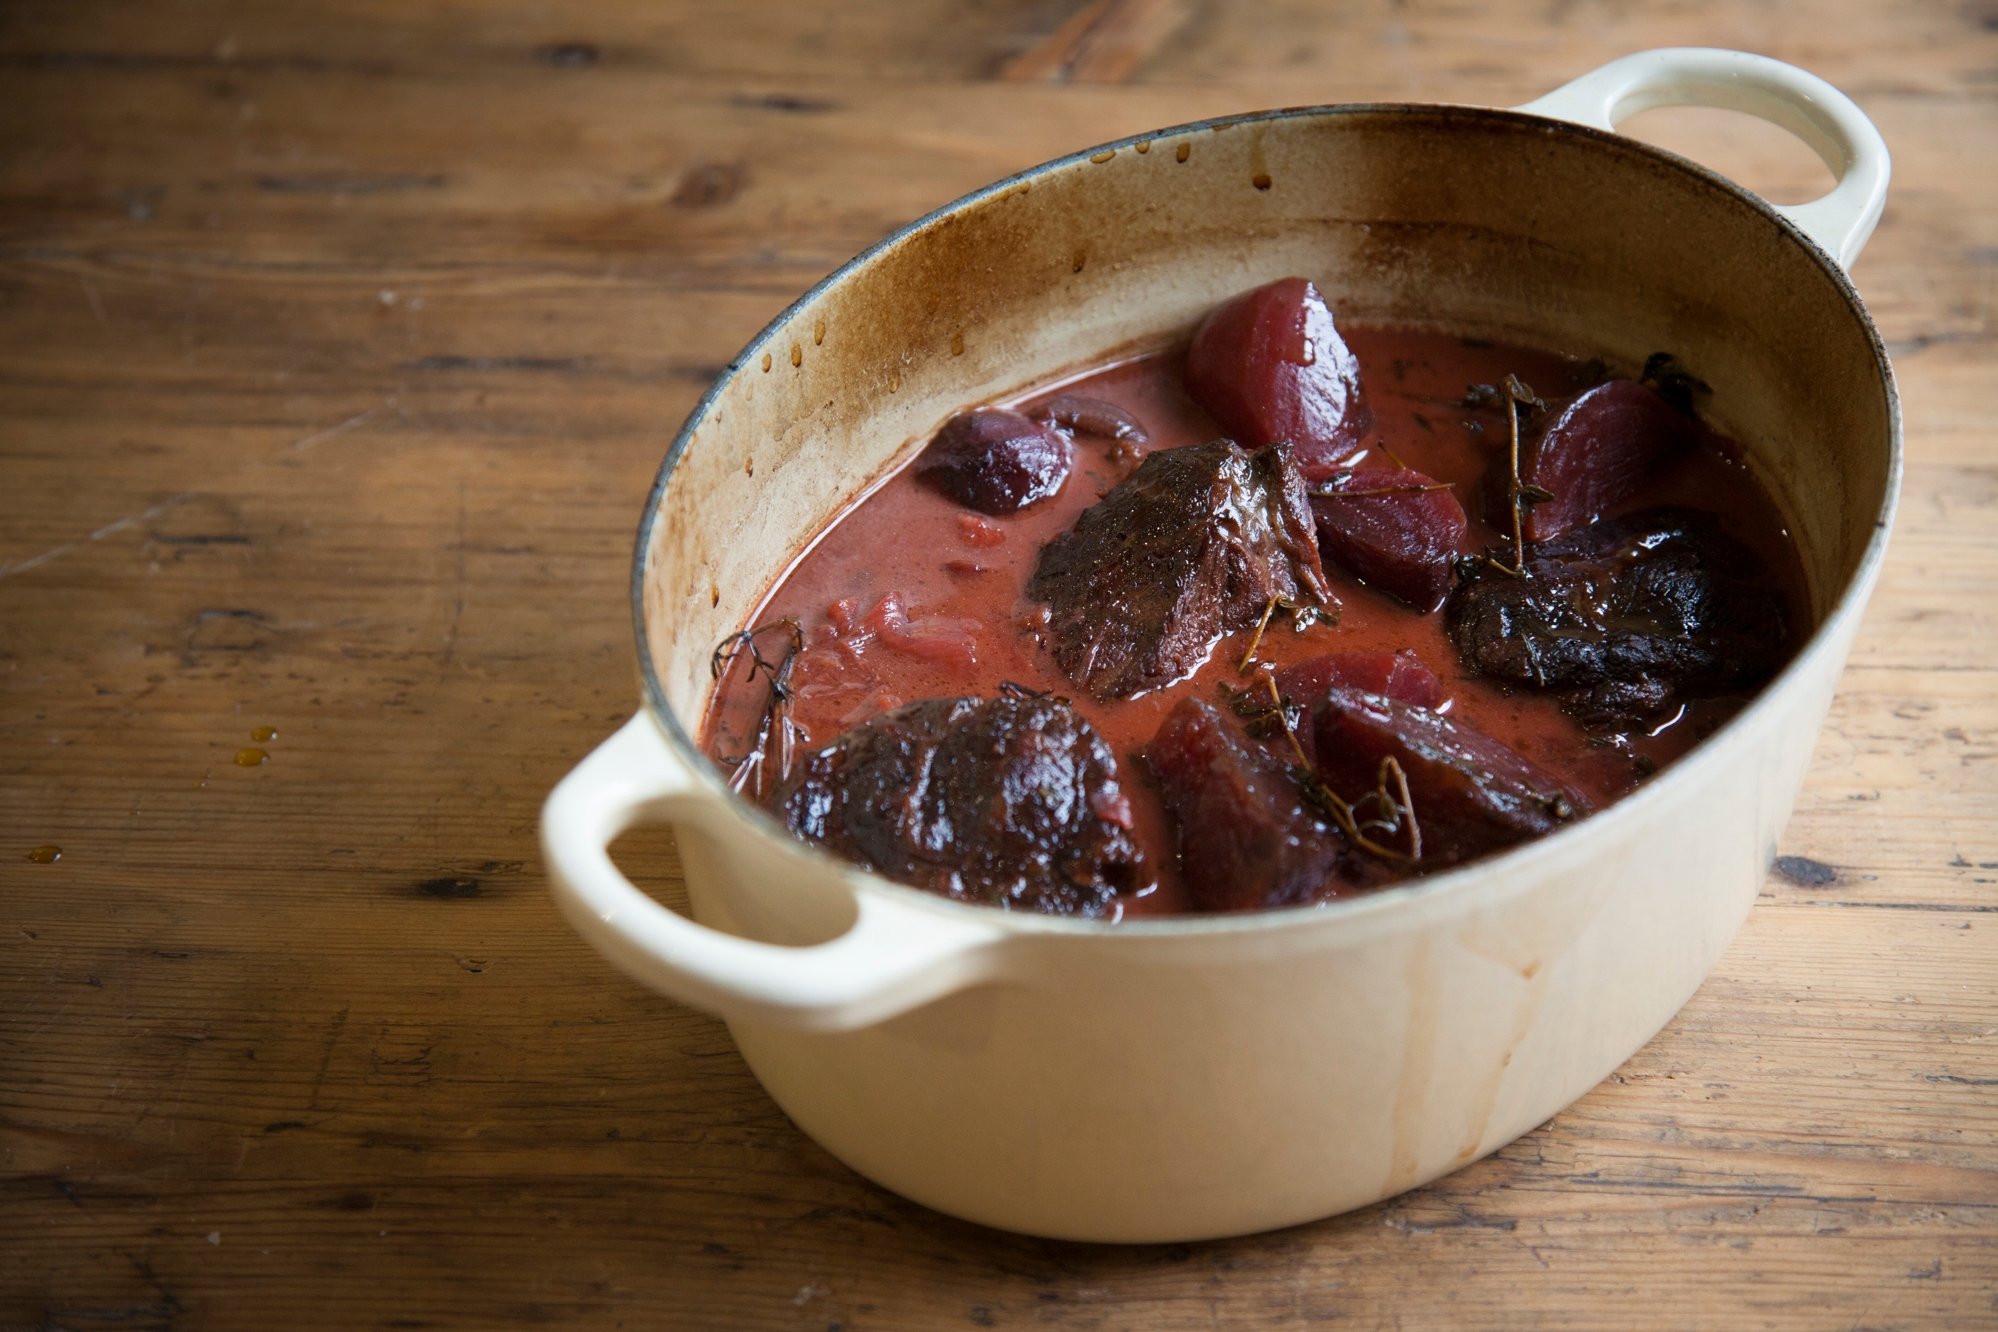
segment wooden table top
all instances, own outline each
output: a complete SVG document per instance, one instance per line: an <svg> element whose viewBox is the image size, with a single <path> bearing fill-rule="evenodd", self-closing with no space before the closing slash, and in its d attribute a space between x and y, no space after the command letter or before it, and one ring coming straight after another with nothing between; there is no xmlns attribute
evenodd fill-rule
<svg viewBox="0 0 1998 1332"><path fill-rule="evenodd" d="M1998 7L1965 3L1627 4L1113 0L781 6L352 0L278 6L17 0L0 13L0 755L0 1328L684 1326L835 1329L1379 1326L1914 1327L1998 1323L1998 460L1990 436L1998 272ZM1854 274L1893 349L1906 398L1909 470L1895 547L1782 849L1789 860L1714 977L1672 1025L1609 1081L1535 1133L1439 1184L1339 1219L1230 1243L1122 1248L1038 1242L941 1218L857 1179L793 1129L750 1077L720 1024L621 980L556 918L536 861L534 819L550 784L636 706L624 587L632 529L665 440L720 365L801 289L888 229L996 176L1090 143L1207 115L1287 103L1401 98L1513 104L1624 51L1686 42L1757 49L1807 66L1848 90L1890 138L1898 175L1883 224ZM1809 197L1825 173L1783 134L1718 115L1652 113L1631 126L1789 199ZM671 836L631 838L626 863L671 891Z"/></svg>

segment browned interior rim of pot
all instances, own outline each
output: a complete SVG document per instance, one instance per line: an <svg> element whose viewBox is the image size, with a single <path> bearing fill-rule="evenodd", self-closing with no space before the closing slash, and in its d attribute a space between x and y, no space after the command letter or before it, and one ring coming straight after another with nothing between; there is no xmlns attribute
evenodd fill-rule
<svg viewBox="0 0 1998 1332"><path fill-rule="evenodd" d="M1112 922L1002 913L1009 923L1041 932L1111 934L1134 937L1263 928L1385 909L1442 892L1501 863L1516 865L1558 854L1589 828L1609 820L1638 818L1660 793L1698 779L1695 770L1767 709L1772 697L1827 650L1835 628L1860 611L1882 563L1901 487L1903 460L1901 404L1884 341L1844 268L1772 204L1706 166L1643 141L1567 121L1498 108L1421 103L1353 103L1275 109L1220 117L1151 130L1070 153L991 182L898 228L815 283L769 322L718 375L686 418L661 461L637 531L629 595L646 706L680 758L711 790L772 836L789 837L773 816L727 789L665 696L653 660L645 610L645 575L653 531L675 468L727 385L769 345L800 311L879 256L948 217L1060 170L1081 167L1101 153L1180 134L1307 118L1421 118L1436 122L1504 124L1566 134L1688 178L1728 206L1747 207L1778 230L1828 277L1869 342L1888 416L1888 467L1883 496L1867 545L1832 606L1796 655L1744 710L1659 776L1599 814L1490 858L1373 893L1323 904L1222 915L1154 917ZM801 846L879 890L943 909L992 913L992 908L938 898Z"/></svg>

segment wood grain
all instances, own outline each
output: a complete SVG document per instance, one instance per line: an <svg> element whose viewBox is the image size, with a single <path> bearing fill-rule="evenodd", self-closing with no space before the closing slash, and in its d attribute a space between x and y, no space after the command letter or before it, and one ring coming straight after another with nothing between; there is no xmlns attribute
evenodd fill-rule
<svg viewBox="0 0 1998 1332"><path fill-rule="evenodd" d="M842 1329L1382 1326L1865 1328L1998 1326L1998 480L1990 434L1998 270L1998 8L1982 3L1631 6L1606 0L1506 3L844 3L761 10L685 4L339 0L276 6L15 0L0 19L0 903L0 1328L619 1326ZM1384 98L1515 103L1628 49L1685 42L1755 48L1808 66L1852 92L1894 146L1896 193L1856 276L1894 350L1908 413L1909 471L1897 542L1783 849L1790 861L1713 979L1668 1029L1599 1090L1493 1158L1410 1196L1314 1226L1214 1245L1103 1249L1003 1236L935 1216L859 1181L793 1130L748 1075L719 1024L619 980L554 917L537 869L532 824L545 789L636 704L623 589L637 511L670 430L742 342L804 286L893 226L996 176L1084 144L1202 116L1275 104ZM1805 197L1823 171L1783 139L1713 118L1655 117L1631 126L1783 197ZM624 863L670 898L679 874L669 835L626 840ZM233 762L259 725L277 727L265 766Z"/></svg>

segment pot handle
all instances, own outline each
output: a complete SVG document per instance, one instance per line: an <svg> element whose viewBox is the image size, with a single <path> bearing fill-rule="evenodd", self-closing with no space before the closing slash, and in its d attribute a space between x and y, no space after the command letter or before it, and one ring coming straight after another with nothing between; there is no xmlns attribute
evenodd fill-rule
<svg viewBox="0 0 1998 1332"><path fill-rule="evenodd" d="M644 821L699 825L720 836L733 815L670 748L651 716L641 711L582 761L551 793L542 811L541 840L552 892L568 921L612 963L647 987L720 1016L813 1030L848 1030L873 1024L984 978L1001 931L989 923L959 918L967 913L897 901L882 893L852 893L840 868L821 865L801 847L775 846L767 868L779 873L822 875L852 896L857 913L847 931L829 942L807 947L782 946L745 939L704 926L662 905L629 882L608 856L608 847L621 832Z"/></svg>
<svg viewBox="0 0 1998 1332"><path fill-rule="evenodd" d="M1660 106L1694 105L1738 110L1760 117L1792 132L1816 152L1837 179L1831 192L1807 204L1771 206L1845 268L1856 259L1875 228L1884 206L1891 170L1889 149L1877 128L1847 96L1822 79L1799 68L1764 56L1723 49L1686 47L1651 50L1616 59L1515 110L1614 132L1619 119Z"/></svg>

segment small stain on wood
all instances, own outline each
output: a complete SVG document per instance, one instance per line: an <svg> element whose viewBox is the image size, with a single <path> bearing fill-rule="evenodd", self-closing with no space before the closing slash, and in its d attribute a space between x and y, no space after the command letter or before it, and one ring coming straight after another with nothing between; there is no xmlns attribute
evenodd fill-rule
<svg viewBox="0 0 1998 1332"><path fill-rule="evenodd" d="M33 848L27 852L26 859L31 862L39 864L51 864L60 860L63 853L59 846L51 844L45 844Z"/></svg>
<svg viewBox="0 0 1998 1332"><path fill-rule="evenodd" d="M473 876L440 876L418 881L413 887L413 895L440 900L458 900L476 898L484 895L483 880Z"/></svg>
<svg viewBox="0 0 1998 1332"><path fill-rule="evenodd" d="M680 208L699 209L718 207L734 199L740 192L746 180L746 168L740 163L702 162L690 167L680 180L671 197L672 204Z"/></svg>
<svg viewBox="0 0 1998 1332"><path fill-rule="evenodd" d="M535 51L535 58L542 63L557 68L579 68L593 66L602 59L601 49L593 44L581 42L562 42L542 46Z"/></svg>
<svg viewBox="0 0 1998 1332"><path fill-rule="evenodd" d="M828 99L781 93L739 94L730 99L732 105L743 108L768 110L792 114L810 114L827 112L838 108L838 103Z"/></svg>
<svg viewBox="0 0 1998 1332"><path fill-rule="evenodd" d="M247 545L252 541L248 535L239 533L191 534L165 534L149 530L148 539L163 545L180 546Z"/></svg>
<svg viewBox="0 0 1998 1332"><path fill-rule="evenodd" d="M441 173L367 176L303 176L295 177L261 176L256 179L256 187L267 192L312 195L367 195L442 188L446 177Z"/></svg>
<svg viewBox="0 0 1998 1332"><path fill-rule="evenodd" d="M262 612L250 609L200 609L192 618L186 641L184 659L186 664L193 665L200 654L216 652L253 653L261 651L269 645L270 619Z"/></svg>
<svg viewBox="0 0 1998 1332"><path fill-rule="evenodd" d="M1791 884L1808 887L1819 886L1835 882L1838 876L1836 868L1822 861L1800 856L1779 856L1774 863L1775 872Z"/></svg>

